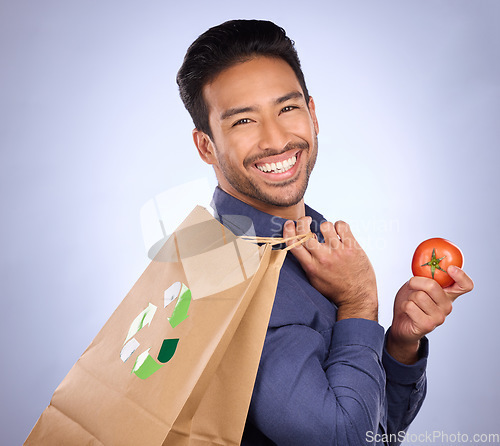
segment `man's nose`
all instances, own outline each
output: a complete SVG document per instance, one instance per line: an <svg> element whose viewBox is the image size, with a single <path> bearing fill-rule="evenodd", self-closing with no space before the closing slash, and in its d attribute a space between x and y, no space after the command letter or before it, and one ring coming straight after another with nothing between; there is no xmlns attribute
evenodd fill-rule
<svg viewBox="0 0 500 446"><path fill-rule="evenodd" d="M291 141L290 134L287 129L282 126L276 119L269 119L261 121L259 139L259 148L262 150L267 150L271 149L276 150L281 150Z"/></svg>

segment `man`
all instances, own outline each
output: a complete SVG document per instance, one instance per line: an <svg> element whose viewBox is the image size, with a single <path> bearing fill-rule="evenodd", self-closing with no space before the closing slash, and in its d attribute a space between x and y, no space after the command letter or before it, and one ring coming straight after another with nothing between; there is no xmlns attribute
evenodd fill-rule
<svg viewBox="0 0 500 446"><path fill-rule="evenodd" d="M348 445L398 443L423 402L426 390L425 372L428 349L426 334L442 323L451 311L453 299L473 288L472 280L460 269L450 267L447 271L456 282L444 291L433 279L414 277L400 289L395 299L393 323L387 334L377 322L378 302L375 275L369 260L344 222L331 223L305 204L303 197L317 156L319 127L313 98L309 95L293 43L278 26L268 21L236 20L212 28L198 38L189 48L177 78L182 99L194 122L193 140L202 159L213 166L218 182L213 203L222 222L226 214L249 217L258 236L291 236L313 231L317 237L289 252L282 268L242 442L243 445Z"/></svg>

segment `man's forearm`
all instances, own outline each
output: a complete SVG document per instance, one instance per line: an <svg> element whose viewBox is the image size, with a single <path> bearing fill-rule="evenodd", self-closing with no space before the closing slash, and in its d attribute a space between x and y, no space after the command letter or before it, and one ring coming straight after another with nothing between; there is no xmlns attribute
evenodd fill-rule
<svg viewBox="0 0 500 446"><path fill-rule="evenodd" d="M324 338L320 333L301 325L290 325L272 329L268 333L254 392L250 414L253 423L269 438L278 444L296 445L313 444L345 445L350 444L362 444L368 431L378 431L381 418L381 407L385 406L385 375L381 361L384 339L383 328L372 321L351 318L336 323L333 333L329 352L324 351Z"/></svg>

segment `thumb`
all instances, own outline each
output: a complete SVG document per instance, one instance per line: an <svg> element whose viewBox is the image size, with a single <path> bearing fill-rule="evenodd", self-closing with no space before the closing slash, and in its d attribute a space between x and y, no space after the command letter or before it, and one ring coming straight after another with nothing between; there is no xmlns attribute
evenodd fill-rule
<svg viewBox="0 0 500 446"><path fill-rule="evenodd" d="M474 288L474 284L471 278L460 268L451 264L447 269L447 272L454 281L454 283L444 289L454 300L459 296L470 291Z"/></svg>

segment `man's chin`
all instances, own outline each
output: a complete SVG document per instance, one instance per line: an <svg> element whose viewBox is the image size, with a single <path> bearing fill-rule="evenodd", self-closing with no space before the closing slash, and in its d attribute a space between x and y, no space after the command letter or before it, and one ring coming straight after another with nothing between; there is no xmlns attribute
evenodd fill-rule
<svg viewBox="0 0 500 446"><path fill-rule="evenodd" d="M284 208L293 206L299 203L303 199L307 185L299 190L296 189L292 191L286 191L284 187L277 187L272 190L268 191L264 191L260 190L254 197L265 204Z"/></svg>
<svg viewBox="0 0 500 446"><path fill-rule="evenodd" d="M282 208L292 207L300 203L304 196L308 183L308 176L299 173L293 177L286 180L277 182L273 181L265 181L260 175L256 178L240 177L225 175L224 178L227 189L222 186L222 188L232 195L249 204L253 202L259 207L255 201L259 202L265 206L270 206ZM227 168L224 173L227 173Z"/></svg>

